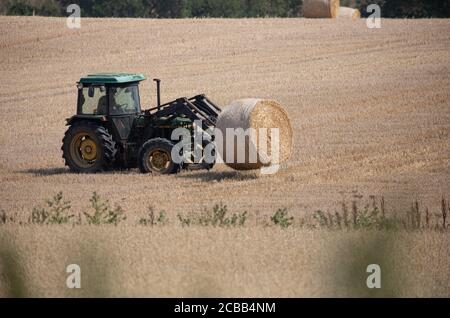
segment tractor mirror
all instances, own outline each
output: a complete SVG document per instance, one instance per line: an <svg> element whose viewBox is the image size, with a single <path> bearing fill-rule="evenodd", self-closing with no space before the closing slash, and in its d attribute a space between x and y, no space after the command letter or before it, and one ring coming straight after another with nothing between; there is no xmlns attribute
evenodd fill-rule
<svg viewBox="0 0 450 318"><path fill-rule="evenodd" d="M88 91L88 96L91 98L95 97L94 96L94 88L93 86L89 86Z"/></svg>

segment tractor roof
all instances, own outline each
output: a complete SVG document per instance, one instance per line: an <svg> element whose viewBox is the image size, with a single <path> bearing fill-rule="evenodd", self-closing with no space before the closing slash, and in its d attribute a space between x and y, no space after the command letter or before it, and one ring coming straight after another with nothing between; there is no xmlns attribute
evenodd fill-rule
<svg viewBox="0 0 450 318"><path fill-rule="evenodd" d="M96 74L87 75L86 77L82 77L79 82L83 84L117 84L137 82L143 81L147 79L143 74L133 73L100 73Z"/></svg>

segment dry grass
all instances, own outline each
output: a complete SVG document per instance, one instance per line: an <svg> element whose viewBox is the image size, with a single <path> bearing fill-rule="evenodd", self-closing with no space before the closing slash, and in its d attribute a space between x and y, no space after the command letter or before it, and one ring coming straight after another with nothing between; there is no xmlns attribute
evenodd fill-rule
<svg viewBox="0 0 450 318"><path fill-rule="evenodd" d="M23 216L44 200L62 190L72 204L72 210L80 213L90 206L88 199L94 191L132 213L144 213L150 204L166 211L170 219L175 219L177 214L200 210L214 202L225 202L232 211L245 211L257 215L269 215L284 206L296 217L318 209L332 209L337 203L354 194L385 196L389 210L409 210L411 199L417 198L432 210L439 210L441 197L449 194L450 162L450 22L446 20L383 20L383 29L369 30L363 21L290 19L196 20L82 19L82 30L67 30L64 19L0 17L0 112L0 209ZM75 83L81 75L99 71L135 71L162 78L164 100L203 92L223 107L233 100L249 97L275 99L285 106L290 116L294 133L293 155L276 176L259 176L254 173L240 173L221 166L210 172L186 172L176 176L152 177L134 171L89 175L70 174L64 166L60 151L65 119L74 113L76 97ZM17 252L27 260L20 263L32 283L31 295L68 295L58 278L65 276L63 265L71 260L63 247L81 248L77 242L90 246L94 240L111 246L110 252L129 269L122 273L113 265L111 271L120 276L117 286L129 279L129 286L112 289L115 295L196 295L259 296L344 295L352 292L345 284L334 292L323 274L324 266L331 265L338 242L352 241L363 246L359 238L370 234L263 229L251 227L243 230L161 228L154 231L132 227L131 217L126 221L130 229L105 227L55 228L1 228L0 236L19 245ZM404 271L419 276L400 295L448 295L448 285L440 285L448 273L448 236L438 233L401 234L403 239L396 241L400 251L413 253ZM146 109L155 104L154 89L146 82L140 93ZM37 272L48 268L48 277L41 281ZM397 264L397 257L389 258L390 264ZM323 262L313 256L323 255ZM99 239L92 237L99 231Z"/></svg>
<svg viewBox="0 0 450 318"><path fill-rule="evenodd" d="M1 92L0 151L0 209L26 213L39 202L62 190L75 207L81 209L89 205L88 199L94 190L131 210L143 211L152 203L174 213L184 212L187 207L197 210L213 200L226 202L234 209L245 209L251 212L269 213L283 206L299 212L332 206L356 189L363 195L384 195L391 205L408 207L414 196L431 208L436 208L441 196L449 194L450 160L449 146L450 94L450 22L445 20L385 21L382 30L368 30L363 21L255 19L245 20L111 20L85 19L80 31L67 30L64 19L0 17ZM294 151L291 159L276 176L258 178L253 174L237 173L223 166L209 172L193 172L167 177L144 176L135 171L100 175L76 175L67 173L61 157L60 145L65 130L64 119L75 113L76 91L75 83L83 73L115 70L139 71L162 78L164 100L204 92L222 106L238 98L252 96L278 100L288 110L294 131ZM145 107L155 104L154 89L146 82L141 89ZM197 43L202 43L202 50L198 50Z"/></svg>
<svg viewBox="0 0 450 318"><path fill-rule="evenodd" d="M218 228L199 228L194 231L190 228L172 227L96 227L95 231L90 227L29 227L4 227L0 233L2 245L2 269L4 274L4 264L18 264L7 277L19 277L15 285L23 286L18 293L27 296L133 296L158 297L233 297L371 296L450 296L450 279L448 269L449 235L437 232L417 233L400 232L393 234L370 232L344 232L267 228L226 229ZM65 287L66 266L73 263L80 264L82 271L82 290L70 290ZM382 290L368 290L365 286L367 264L378 263L382 269ZM7 279L0 287L0 296L12 295ZM9 254L4 250L9 245Z"/></svg>

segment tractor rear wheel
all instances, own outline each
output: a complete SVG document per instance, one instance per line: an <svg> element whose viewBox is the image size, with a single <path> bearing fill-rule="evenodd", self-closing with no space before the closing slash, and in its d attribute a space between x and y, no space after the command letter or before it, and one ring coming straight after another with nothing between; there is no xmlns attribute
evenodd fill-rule
<svg viewBox="0 0 450 318"><path fill-rule="evenodd" d="M167 174L173 174L179 172L180 165L173 162L172 157L172 149L174 145L171 141L161 138L154 138L156 139L151 139L145 143L143 145L140 149L138 156L138 160L139 168L142 173Z"/></svg>
<svg viewBox="0 0 450 318"><path fill-rule="evenodd" d="M113 164L117 150L116 145L112 136L105 127L93 122L80 122L73 125L68 129L63 140L62 150L65 163L72 171L80 173L93 173L108 170Z"/></svg>

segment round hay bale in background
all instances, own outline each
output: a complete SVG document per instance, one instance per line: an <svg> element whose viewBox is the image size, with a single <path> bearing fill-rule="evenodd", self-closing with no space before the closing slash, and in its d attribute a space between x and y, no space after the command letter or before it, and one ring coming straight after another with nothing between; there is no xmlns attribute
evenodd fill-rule
<svg viewBox="0 0 450 318"><path fill-rule="evenodd" d="M340 0L304 0L302 8L303 12L303 16L307 18L335 18L339 16L339 12Z"/></svg>
<svg viewBox="0 0 450 318"><path fill-rule="evenodd" d="M360 12L358 9L355 9L347 7L340 7L339 10L339 18L347 18L358 19L361 17Z"/></svg>
<svg viewBox="0 0 450 318"><path fill-rule="evenodd" d="M222 133L223 137L222 147L219 147L219 153L226 164L230 167L236 170L254 170L273 165L271 150L271 128L279 128L279 164L289 159L292 153L293 139L293 130L288 115L282 106L275 101L259 99L243 99L231 103L228 107L224 108L218 118L216 126ZM227 140L227 128L237 129L241 128L246 132L249 128L253 128L255 134L245 138L245 149L238 149L238 144L235 140ZM266 145L264 148L260 147L259 129L266 128ZM234 158L231 153L227 158L227 143L234 143ZM245 152L245 161L242 163L238 162L238 151ZM252 161L251 151L256 155L256 161ZM226 162L231 160L233 162Z"/></svg>

